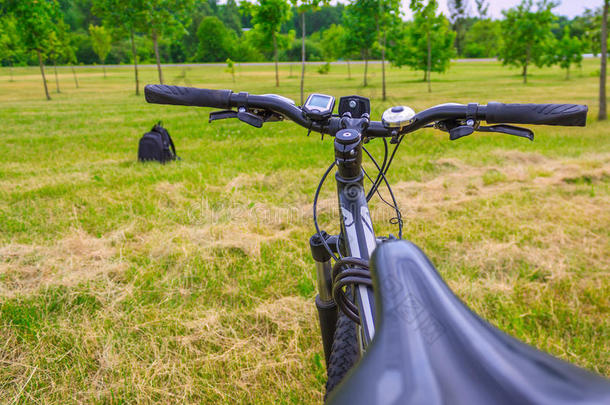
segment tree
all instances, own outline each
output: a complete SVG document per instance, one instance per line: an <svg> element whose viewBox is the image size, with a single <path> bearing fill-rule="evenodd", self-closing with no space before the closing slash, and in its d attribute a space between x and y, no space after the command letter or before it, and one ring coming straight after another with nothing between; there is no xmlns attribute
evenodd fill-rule
<svg viewBox="0 0 610 405"><path fill-rule="evenodd" d="M462 55L463 51L463 42L465 33L464 26L464 21L466 17L467 12L468 0L448 0L449 15L453 28L456 33L455 40L455 44L457 51L457 55Z"/></svg>
<svg viewBox="0 0 610 405"><path fill-rule="evenodd" d="M319 44L325 61L335 61L341 59L346 60L348 71L348 79L351 79L351 70L349 61L355 56L353 55L359 51L354 49L350 41L349 34L343 25L332 24L330 27L325 30L315 32L310 38Z"/></svg>
<svg viewBox="0 0 610 405"><path fill-rule="evenodd" d="M388 30L392 29L396 25L400 25L400 2L393 0L378 0L379 4L375 17L380 49L381 49L382 77L382 100L386 101L386 78L385 69L387 37Z"/></svg>
<svg viewBox="0 0 610 405"><path fill-rule="evenodd" d="M30 51L35 52L37 56L47 100L51 100L48 89L44 69L43 60L49 47L49 39L52 35L59 15L58 3L54 0L25 0L21 1L14 1L9 4L10 9L15 16L18 22L17 27L24 47Z"/></svg>
<svg viewBox="0 0 610 405"><path fill-rule="evenodd" d="M305 15L307 11L314 11L318 9L321 3L328 3L328 0L291 0L292 3L296 8L300 17L301 23L301 56L302 66L301 71L300 92L301 104L305 103L304 102L304 79L305 71L306 51L306 47L305 42L306 32Z"/></svg>
<svg viewBox="0 0 610 405"><path fill-rule="evenodd" d="M555 17L552 13L552 9L557 5L549 0L540 0L537 4L537 11L532 10L533 0L522 0L520 5L503 12L505 18L502 22L502 31L503 45L500 50L500 59L504 65L512 65L522 68L523 83L527 83L528 66L532 63L539 67L552 63L552 48L554 37L551 31L551 27Z"/></svg>
<svg viewBox="0 0 610 405"><path fill-rule="evenodd" d="M143 18L141 10L141 0L94 0L93 9L96 14L102 16L106 26L116 27L126 32L130 36L131 49L134 67L135 89L135 94L139 96L139 87L138 56L135 41L135 33L138 28L143 25Z"/></svg>
<svg viewBox="0 0 610 405"><path fill-rule="evenodd" d="M184 26L192 6L192 0L141 0L136 4L140 5L140 9L143 19L141 29L149 34L153 42L153 46L160 84L164 84L159 51L159 41L162 36L170 36L174 35L178 32L185 32Z"/></svg>
<svg viewBox="0 0 610 405"><path fill-rule="evenodd" d="M599 109L598 120L605 120L607 117L606 90L607 53L607 27L608 11L610 4L610 0L604 0L602 16L601 37L601 58L600 75L599 98Z"/></svg>
<svg viewBox="0 0 610 405"><path fill-rule="evenodd" d="M52 31L49 36L48 41L49 45L48 48L48 55L53 64L54 69L54 73L56 85L56 92L61 94L58 76L57 65L57 60L61 57L63 52L61 40L59 39L56 31Z"/></svg>
<svg viewBox="0 0 610 405"><path fill-rule="evenodd" d="M466 33L463 48L464 56L471 58L493 57L497 56L501 41L501 32L500 21L496 21L489 19L481 19L476 21Z"/></svg>
<svg viewBox="0 0 610 405"><path fill-rule="evenodd" d="M289 20L291 16L290 4L285 0L259 0L258 4L251 6L252 23L255 25L255 29L259 30L267 40L271 40L273 47L273 51L275 66L276 87L279 87L278 49L278 35L282 24Z"/></svg>
<svg viewBox="0 0 610 405"><path fill-rule="evenodd" d="M398 66L406 65L415 70L424 72L423 80L428 82L428 91L431 92L431 72L441 73L447 70L455 51L453 45L455 34L450 28L449 22L442 13L437 15L437 0L430 0L424 5L422 1L413 0L411 4L415 21L406 27L404 38L393 45L392 62Z"/></svg>
<svg viewBox="0 0 610 405"><path fill-rule="evenodd" d="M198 60L208 62L219 62L224 61L231 55L233 46L235 41L235 34L226 27L221 20L213 16L203 18L197 31L197 35L199 43L197 55Z"/></svg>
<svg viewBox="0 0 610 405"><path fill-rule="evenodd" d="M104 26L99 26L89 25L89 31L92 43L92 46L94 51L98 57L100 62L103 66L104 78L106 78L105 62L107 56L110 51L112 42L112 38L110 34Z"/></svg>
<svg viewBox="0 0 610 405"><path fill-rule="evenodd" d="M582 42L576 37L571 36L570 31L570 27L565 25L562 38L557 43L555 54L556 61L560 66L561 68L566 69L566 79L570 79L570 67L574 64L580 66L582 59Z"/></svg>
<svg viewBox="0 0 610 405"><path fill-rule="evenodd" d="M367 81L368 61L370 57L372 47L375 45L379 31L371 28L376 27L375 15L378 13L379 6L376 1L368 0L356 0L345 7L344 20L343 26L345 26L352 45L360 54L365 63L363 86L367 87Z"/></svg>

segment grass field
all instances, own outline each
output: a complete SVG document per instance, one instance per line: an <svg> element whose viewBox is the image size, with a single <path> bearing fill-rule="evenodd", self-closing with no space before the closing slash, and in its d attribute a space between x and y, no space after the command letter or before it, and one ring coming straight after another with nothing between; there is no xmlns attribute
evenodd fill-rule
<svg viewBox="0 0 610 405"><path fill-rule="evenodd" d="M131 68L109 69L105 80L100 69L78 69L81 88L75 89L69 70L60 70L61 93L46 102L37 68L15 69L15 81L10 83L8 69L0 70L0 121L2 125L0 167L0 403L249 403L256 404L321 403L325 373L314 305L315 272L306 239L312 234L311 203L317 182L333 157L332 140L311 135L290 122L269 124L260 131L234 121L207 123L208 109L149 105L134 95ZM371 97L375 120L390 105L407 104L418 110L443 102L568 102L589 104L591 112L586 128L538 127L534 143L510 136L478 134L450 143L447 134L427 130L405 138L390 174L405 220L405 237L422 247L457 294L481 315L512 335L566 360L608 376L610 372L610 122L596 122L598 60L587 60L568 82L559 69L534 69L529 85L523 85L517 72L493 62L455 63L447 74L434 76L431 95L417 72L389 68L387 102L381 102L380 65L371 67L370 87L360 88L362 66L352 66L353 79L348 81L345 66L333 66L327 76L310 71L306 91ZM167 68L165 74L167 83L265 93L275 92L298 100L298 77L289 77L289 66L282 66L280 89L274 87L272 66L239 67L235 84L223 67ZM163 166L135 162L138 138L159 119L170 129L182 161ZM333 183L324 188L322 222L328 231L337 232ZM378 201L372 206L378 235L395 232L386 209ZM143 83L157 82L153 68L141 71ZM370 143L370 149L379 155L381 146ZM52 72L48 70L49 86L54 91Z"/></svg>

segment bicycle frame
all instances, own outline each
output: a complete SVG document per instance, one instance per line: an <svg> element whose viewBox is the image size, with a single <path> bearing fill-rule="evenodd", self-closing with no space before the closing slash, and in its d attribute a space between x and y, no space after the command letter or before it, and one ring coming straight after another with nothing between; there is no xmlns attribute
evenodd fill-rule
<svg viewBox="0 0 610 405"><path fill-rule="evenodd" d="M336 135L334 144L335 150L335 162L337 166L336 179L339 209L341 213L340 218L341 237L339 241L341 245L340 249L336 249L339 254L368 261L376 246L376 241L363 182L362 159L362 134L358 124L354 128L350 128L339 131ZM319 295L316 302L320 316L320 321L326 357L328 358L334 332L334 323L336 319L336 307L330 294L330 256L324 252L320 237L331 239L326 234L312 236L312 254L317 264L317 271ZM375 305L372 287L359 284L353 293L354 302L357 306L360 317L360 327L359 340L361 352L365 351L375 334Z"/></svg>

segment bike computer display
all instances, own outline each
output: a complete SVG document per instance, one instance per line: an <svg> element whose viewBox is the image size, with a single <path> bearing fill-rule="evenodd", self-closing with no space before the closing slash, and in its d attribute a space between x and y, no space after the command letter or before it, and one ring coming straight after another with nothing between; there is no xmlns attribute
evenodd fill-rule
<svg viewBox="0 0 610 405"><path fill-rule="evenodd" d="M335 99L333 96L321 94L314 93L309 95L305 103L302 108L305 115L309 118L313 120L323 120L329 118L332 114L333 108L334 110Z"/></svg>

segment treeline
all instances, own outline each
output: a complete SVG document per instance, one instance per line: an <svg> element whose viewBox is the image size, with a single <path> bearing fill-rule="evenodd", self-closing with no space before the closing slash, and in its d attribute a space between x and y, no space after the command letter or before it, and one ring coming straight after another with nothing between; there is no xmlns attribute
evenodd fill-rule
<svg viewBox="0 0 610 405"><path fill-rule="evenodd" d="M525 82L531 65L541 66L558 64L569 72L572 66L580 64L582 53L598 54L601 49L602 10L589 9L573 19L557 16L552 12L557 3L549 0L522 0L520 5L505 11L498 21L489 17L487 0L449 0L449 16L439 13L437 0L410 0L413 20L404 22L400 0L352 0L347 4L328 5L328 0L272 0L244 1L228 0L222 4L211 0L0 0L0 63L5 66L38 65L44 77L44 64L134 64L136 94L139 90L137 63L155 62L158 68L159 82L163 82L162 63L276 61L276 85L280 85L277 70L277 61L302 61L301 90L303 86L306 61L348 60L359 59L365 61L363 85L367 85L367 61L373 59L383 60L383 92L385 96L385 61L421 71L429 84L432 72L444 72L453 57L497 57L505 64L521 67Z"/></svg>
<svg viewBox="0 0 610 405"><path fill-rule="evenodd" d="M229 57L235 61L263 61L272 59L272 51L252 29L251 7L245 1L228 0L223 4L218 4L217 0L206 0L186 4L186 14L175 31L160 37L158 43L160 59L165 63L204 62L223 62ZM502 40L501 29L501 20L491 20L487 14L485 1L450 0L449 4L454 6L446 17L455 36L454 47L456 56L470 58L497 57ZM69 41L74 50L74 63L86 65L100 63L89 27L104 25L104 17L95 6L96 0L57 0L58 10L70 35ZM306 10L305 15L307 23L306 44L308 59L312 61L332 60L338 55L334 49L337 27L343 25L345 8L344 4L326 5L320 2L321 6ZM590 9L580 16L570 19L560 15L553 24L552 31L557 40L562 40L567 28L571 36L579 38L582 42L582 52L600 54L600 41L601 9L596 10ZM0 41L3 45L0 62L4 66L38 65L37 56L28 51L20 39L15 16L4 15L0 23ZM281 35L279 61L297 61L301 58L300 49L301 24L297 8L292 3L290 19L282 23L279 31ZM129 38L111 24L106 29L113 39L104 61L108 64L125 64L134 62ZM138 59L143 63L155 62L155 55L152 37L137 29L134 36ZM380 58L380 48L372 49L372 58ZM72 62L64 56L58 62L65 64ZM21 4L33 1L21 0ZM10 52L4 50L8 45ZM356 60L362 56L355 55Z"/></svg>

